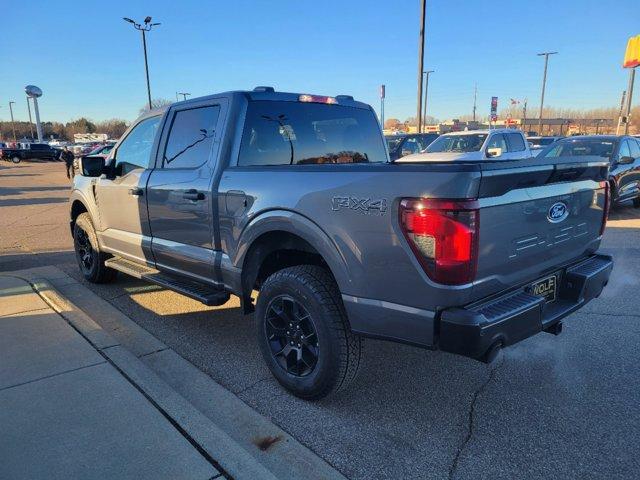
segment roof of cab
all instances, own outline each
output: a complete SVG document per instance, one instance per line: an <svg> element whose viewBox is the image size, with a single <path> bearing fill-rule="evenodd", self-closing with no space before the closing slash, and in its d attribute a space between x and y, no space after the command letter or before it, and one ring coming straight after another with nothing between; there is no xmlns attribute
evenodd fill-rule
<svg viewBox="0 0 640 480"><path fill-rule="evenodd" d="M301 95L325 96L334 97L337 101L337 105L371 109L368 104L354 100L352 96L346 95L325 95L313 94L306 92L295 93L289 92L281 92L277 91L271 87L262 87L257 87L253 90L241 90L221 92L205 96L192 98L174 103L168 106L193 103L212 98L223 96L229 97L242 96L252 101L286 101L299 102ZM160 112L168 107L162 107L154 111Z"/></svg>

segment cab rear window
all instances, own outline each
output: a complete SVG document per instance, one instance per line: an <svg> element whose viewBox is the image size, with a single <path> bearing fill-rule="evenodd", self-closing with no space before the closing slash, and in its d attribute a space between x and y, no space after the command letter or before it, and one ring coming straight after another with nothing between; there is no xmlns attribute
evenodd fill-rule
<svg viewBox="0 0 640 480"><path fill-rule="evenodd" d="M371 110L345 106L314 103L275 101L255 101L249 103L242 140L238 164L242 166L259 165L351 164L358 163L386 162L387 158L382 136L376 118Z"/></svg>

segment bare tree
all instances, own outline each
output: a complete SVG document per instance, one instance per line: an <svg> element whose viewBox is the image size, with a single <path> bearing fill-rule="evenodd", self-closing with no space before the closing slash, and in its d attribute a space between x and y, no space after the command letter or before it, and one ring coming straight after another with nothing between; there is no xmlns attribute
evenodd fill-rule
<svg viewBox="0 0 640 480"><path fill-rule="evenodd" d="M163 98L157 98L152 100L152 109L156 109L169 105L173 103L171 100ZM141 115L149 111L149 107L145 104L139 111L140 116Z"/></svg>

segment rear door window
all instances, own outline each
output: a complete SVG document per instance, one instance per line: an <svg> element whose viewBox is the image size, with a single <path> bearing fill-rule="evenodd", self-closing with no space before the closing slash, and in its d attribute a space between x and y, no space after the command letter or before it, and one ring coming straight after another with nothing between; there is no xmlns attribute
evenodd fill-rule
<svg viewBox="0 0 640 480"><path fill-rule="evenodd" d="M177 111L172 123L163 158L163 168L195 168L203 164L208 160L215 133L215 129L219 115L220 106L207 106L205 107L195 108Z"/></svg>
<svg viewBox="0 0 640 480"><path fill-rule="evenodd" d="M526 150L525 143L523 138L520 134L514 133L509 133L504 136L506 136L509 149L510 152L518 152Z"/></svg>
<svg viewBox="0 0 640 480"><path fill-rule="evenodd" d="M315 103L278 101L254 101L249 103L241 144L238 165L247 166L330 164L345 164L379 162L387 162L386 151L376 118L371 110L345 106Z"/></svg>

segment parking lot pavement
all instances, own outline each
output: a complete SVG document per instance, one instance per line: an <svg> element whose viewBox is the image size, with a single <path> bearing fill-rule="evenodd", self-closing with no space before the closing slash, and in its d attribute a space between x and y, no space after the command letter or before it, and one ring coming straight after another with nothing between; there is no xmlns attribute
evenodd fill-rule
<svg viewBox="0 0 640 480"><path fill-rule="evenodd" d="M124 277L110 285L87 285L93 290L258 411L269 418L351 478L560 478L634 478L640 469L640 410L640 382L637 366L640 362L640 299L636 291L640 281L640 212L627 207L613 211L602 247L617 259L610 284L600 298L566 319L564 332L558 337L542 333L508 350L493 364L488 366L461 357L373 340L367 340L362 368L355 385L345 394L315 403L304 402L286 394L271 377L258 354L251 316L243 316L234 302L212 309L170 292ZM4 247L0 269L21 263L56 264L75 279L79 277L70 248L70 238L57 250L26 257L23 251L39 251L37 237L27 237L27 247ZM48 176L48 166L23 165L19 171ZM8 181L0 170L0 213L4 212L2 192ZM25 195L43 199L54 193L32 191ZM29 221L19 223L19 238L29 229ZM54 215L67 207L63 204L56 204Z"/></svg>

